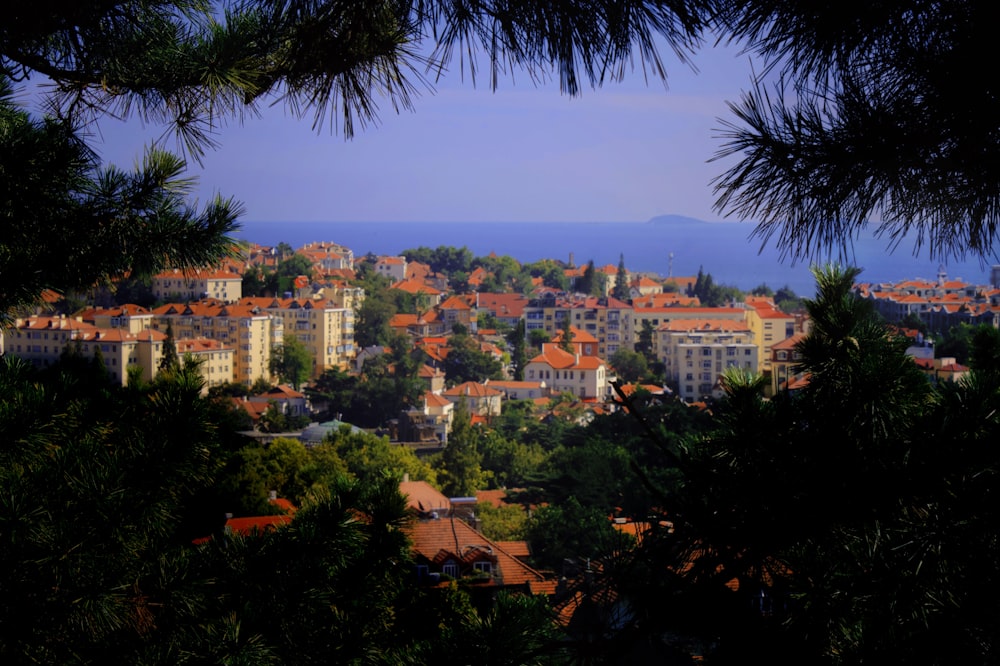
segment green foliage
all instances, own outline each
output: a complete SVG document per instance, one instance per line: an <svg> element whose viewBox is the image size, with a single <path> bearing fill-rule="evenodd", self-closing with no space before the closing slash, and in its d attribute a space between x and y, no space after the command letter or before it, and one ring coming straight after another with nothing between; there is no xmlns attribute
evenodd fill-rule
<svg viewBox="0 0 1000 666"><path fill-rule="evenodd" d="M720 307L744 300L745 293L734 287L715 284L711 273L705 273L700 267L698 275L689 295L697 296L704 307Z"/></svg>
<svg viewBox="0 0 1000 666"><path fill-rule="evenodd" d="M531 276L536 277L541 277L545 286L563 291L568 291L570 286L569 281L565 273L565 269L562 263L549 259L544 259L531 264L526 264L525 267Z"/></svg>
<svg viewBox="0 0 1000 666"><path fill-rule="evenodd" d="M63 291L88 289L96 285L109 285L115 280L130 274L134 278L146 278L167 267L190 268L236 255L237 243L229 237L242 208L231 200L216 198L199 211L185 203L194 183L183 176L185 161L167 153L150 148L133 173L110 167L101 168L100 161L68 124L54 119L36 120L15 106L9 78L0 77L0 201L5 202L0 218L5 232L0 244L0 262L5 278L0 294L0 316L6 317L13 308L22 308L35 302L45 288Z"/></svg>
<svg viewBox="0 0 1000 666"><path fill-rule="evenodd" d="M311 376L313 368L313 360L311 352L303 343L291 336L286 336L281 345L273 349L270 362L270 370L272 374L280 377L282 381L289 383L296 391Z"/></svg>
<svg viewBox="0 0 1000 666"><path fill-rule="evenodd" d="M626 268L623 254L621 254L619 263L617 269L615 284L612 291L612 296L617 299L623 301L628 302L630 297L630 291L628 277L628 272Z"/></svg>
<svg viewBox="0 0 1000 666"><path fill-rule="evenodd" d="M498 508L489 503L479 503L476 509L477 516L480 521L479 531L488 538L494 541L513 541L525 539L528 520L528 515L523 506L512 504L501 504Z"/></svg>
<svg viewBox="0 0 1000 666"><path fill-rule="evenodd" d="M573 496L557 505L544 506L536 510L529 521L528 540L531 545L534 560L541 566L558 570L565 559L587 558L596 559L609 557L628 544L628 539L613 528L607 513L595 507L585 507Z"/></svg>
<svg viewBox="0 0 1000 666"><path fill-rule="evenodd" d="M487 379L499 379L503 378L501 362L485 352L481 351L476 340L467 334L457 333L449 338L449 350L443 364L446 380L452 385L470 381L481 382Z"/></svg>
<svg viewBox="0 0 1000 666"><path fill-rule="evenodd" d="M491 485L501 488L516 487L525 483L542 464L546 454L538 444L522 442L515 438L511 439L507 437L498 429L478 429L477 434L477 447L482 455L481 467L490 477Z"/></svg>
<svg viewBox="0 0 1000 666"><path fill-rule="evenodd" d="M461 400L455 407L451 428L445 448L441 455L439 472L441 479L442 491L450 497L462 497L473 496L476 491L485 487L485 477L481 467L482 455L478 447L478 434L472 424L468 406Z"/></svg>
<svg viewBox="0 0 1000 666"><path fill-rule="evenodd" d="M508 344L510 350L511 364L511 373L515 381L524 381L524 370L528 362L526 343L526 336L525 321L519 318L517 325L509 331L505 338Z"/></svg>
<svg viewBox="0 0 1000 666"><path fill-rule="evenodd" d="M623 348L613 354L609 360L610 365L614 370L618 378L627 383L633 383L645 379L649 371L649 367L643 354Z"/></svg>
<svg viewBox="0 0 1000 666"><path fill-rule="evenodd" d="M349 426L343 426L340 430L332 432L327 438L325 445L329 445L330 451L343 461L351 475L362 480L386 476L401 480L406 473L413 480L421 480L436 485L436 473L429 465L416 455L413 450L405 446L391 444L387 438L363 432L353 432Z"/></svg>
<svg viewBox="0 0 1000 666"><path fill-rule="evenodd" d="M365 298L357 308L355 328L354 332L356 345L360 348L376 345L388 345L392 339L393 332L390 326L391 319L399 311L395 302L387 287L387 280L383 276L373 275L371 280L365 282Z"/></svg>

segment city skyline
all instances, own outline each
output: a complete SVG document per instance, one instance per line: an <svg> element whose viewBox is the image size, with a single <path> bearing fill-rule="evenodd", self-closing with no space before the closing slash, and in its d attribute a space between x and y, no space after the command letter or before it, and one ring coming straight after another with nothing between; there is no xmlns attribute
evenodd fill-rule
<svg viewBox="0 0 1000 666"><path fill-rule="evenodd" d="M726 105L751 86L751 61L736 48L705 46L693 59L697 74L665 48L662 52L668 71L667 90L658 79L645 82L639 66L621 82L585 90L577 99L560 94L557 81L535 85L525 72L501 78L496 93L489 90L480 74L474 87L457 63L435 84L436 92L419 95L412 111L396 112L382 99L379 125L357 129L353 140L329 131L328 123L317 133L310 117L291 117L280 103L241 123L231 122L215 136L221 146L206 153L201 166L189 158L189 175L199 178L196 196L203 201L216 193L236 198L246 206L246 221L462 221L466 222L643 221L662 214L678 214L709 221L723 219L714 210L710 180L724 170L721 163L706 163L723 143L716 136L724 118L731 117ZM94 146L105 162L128 168L141 156L142 147L164 134L161 127L105 119L93 130ZM175 151L172 137L162 145Z"/></svg>

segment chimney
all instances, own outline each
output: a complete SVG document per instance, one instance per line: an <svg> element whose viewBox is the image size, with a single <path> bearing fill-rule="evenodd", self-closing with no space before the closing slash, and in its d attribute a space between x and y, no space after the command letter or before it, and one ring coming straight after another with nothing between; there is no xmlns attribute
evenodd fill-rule
<svg viewBox="0 0 1000 666"><path fill-rule="evenodd" d="M404 472L402 481L405 483L408 483L410 479L409 480L409 476L408 472Z"/></svg>

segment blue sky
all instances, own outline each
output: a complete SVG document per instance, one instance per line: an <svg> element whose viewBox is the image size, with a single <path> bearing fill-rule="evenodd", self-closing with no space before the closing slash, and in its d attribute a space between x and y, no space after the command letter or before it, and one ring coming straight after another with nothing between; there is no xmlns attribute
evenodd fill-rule
<svg viewBox="0 0 1000 666"><path fill-rule="evenodd" d="M265 109L261 117L225 127L217 137L222 147L207 154L202 167L191 164L191 173L199 178L199 197L205 198L217 192L244 202L247 220L276 221L643 221L661 214L679 214L707 220L719 220L709 181L723 169L719 163L706 164L718 148L719 117L729 117L726 101L736 101L751 79L750 60L733 48L706 48L696 56L697 74L664 52L669 69L668 90L657 80L645 83L640 69L623 82L589 90L574 99L560 94L557 84L535 85L523 73L502 81L496 93L453 70L415 101L415 111L394 112L386 102L378 126L358 130L353 139L312 127L312 118L297 119L279 106ZM94 145L105 160L126 167L137 161L145 144L158 137L163 129L104 119Z"/></svg>

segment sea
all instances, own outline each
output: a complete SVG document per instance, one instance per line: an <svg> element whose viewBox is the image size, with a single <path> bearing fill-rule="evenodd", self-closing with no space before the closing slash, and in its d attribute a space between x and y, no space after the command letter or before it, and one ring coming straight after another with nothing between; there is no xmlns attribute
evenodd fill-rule
<svg viewBox="0 0 1000 666"><path fill-rule="evenodd" d="M752 238L753 223L709 222L670 214L644 222L356 222L244 221L237 237L269 247L284 242L296 248L311 242L333 242L349 247L357 258L370 252L379 255L398 255L408 249L443 246L466 247L475 256L508 255L523 263L554 258L580 266L593 259L596 266L617 265L622 256L629 271L653 273L665 277L695 276L700 269L711 274L714 282L748 291L763 284L775 289L789 287L801 296L814 296L815 290L810 264L833 262L861 267L860 282L894 282L913 278L935 279L942 269L950 279L960 279L975 284L989 284L991 265L1000 264L1000 254L982 262L976 257L945 262L929 258L925 247L915 254L913 242L904 239L893 249L888 241L868 235L854 240L849 247L809 260L792 261L771 244L762 246L759 238Z"/></svg>

